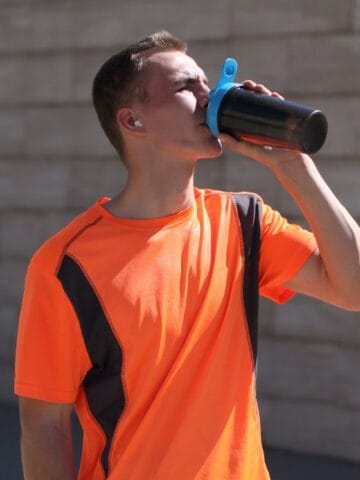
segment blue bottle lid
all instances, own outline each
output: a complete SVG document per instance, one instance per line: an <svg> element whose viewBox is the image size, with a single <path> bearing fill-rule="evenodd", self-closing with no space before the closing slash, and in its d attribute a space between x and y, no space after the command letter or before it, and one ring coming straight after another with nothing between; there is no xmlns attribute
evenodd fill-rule
<svg viewBox="0 0 360 480"><path fill-rule="evenodd" d="M223 98L230 88L241 85L233 82L237 73L238 65L235 59L231 58L227 58L224 63L221 70L221 75L219 80L215 88L211 89L209 93L209 103L207 109L207 116L206 120L207 124L213 135L217 136L219 135L218 122L218 111Z"/></svg>

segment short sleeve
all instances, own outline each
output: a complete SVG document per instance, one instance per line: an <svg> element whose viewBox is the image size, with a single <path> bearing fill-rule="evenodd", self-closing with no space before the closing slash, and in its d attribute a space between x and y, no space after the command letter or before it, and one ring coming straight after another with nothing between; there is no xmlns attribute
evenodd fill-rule
<svg viewBox="0 0 360 480"><path fill-rule="evenodd" d="M293 278L317 247L317 245L314 235L310 232L295 224L289 224L285 218L281 216L279 212L273 210L268 206L264 204L262 208L261 239L259 269L259 286L260 294L278 303L284 303L292 297L295 292L285 287L283 284Z"/></svg>
<svg viewBox="0 0 360 480"><path fill-rule="evenodd" d="M24 292L20 315L16 348L15 371L15 394L58 403L74 403L77 397L82 380L90 367L90 362L82 336L79 323L71 304L55 274L44 273L39 266L30 263L26 277Z"/></svg>

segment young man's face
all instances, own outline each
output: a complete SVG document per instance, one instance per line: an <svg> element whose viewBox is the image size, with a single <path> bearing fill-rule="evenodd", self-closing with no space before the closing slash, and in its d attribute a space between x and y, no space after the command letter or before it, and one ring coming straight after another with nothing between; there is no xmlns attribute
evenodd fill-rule
<svg viewBox="0 0 360 480"><path fill-rule="evenodd" d="M194 60L183 52L174 50L151 52L147 58L144 68L145 88L147 92L148 98L140 107L140 113L147 132L147 138L155 148L167 153L173 158L193 159L216 157L221 154L221 144L212 134L205 124L209 90L206 77L204 73Z"/></svg>

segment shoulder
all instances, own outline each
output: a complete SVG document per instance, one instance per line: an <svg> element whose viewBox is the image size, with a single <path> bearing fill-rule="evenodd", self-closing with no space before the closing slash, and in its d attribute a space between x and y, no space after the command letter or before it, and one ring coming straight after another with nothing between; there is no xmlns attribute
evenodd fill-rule
<svg viewBox="0 0 360 480"><path fill-rule="evenodd" d="M87 210L76 217L60 230L43 243L37 251L35 252L30 261L29 268L41 271L45 274L51 274L55 272L61 259L69 244L71 244L84 230L92 225L94 225L101 219L101 213L94 205Z"/></svg>
<svg viewBox="0 0 360 480"><path fill-rule="evenodd" d="M195 191L198 201L202 201L207 204L219 205L231 207L236 207L246 211L250 208L250 209L264 206L263 200L261 196L253 192L243 191L227 191L211 189L205 188L207 189L195 189ZM265 205L265 210L267 207Z"/></svg>
<svg viewBox="0 0 360 480"><path fill-rule="evenodd" d="M205 199L218 198L230 199L237 196L244 197L251 197L256 198L259 202L263 203L263 200L261 196L254 192L244 191L229 191L219 190L207 188L195 188L195 193L197 197L199 196L205 198Z"/></svg>
<svg viewBox="0 0 360 480"><path fill-rule="evenodd" d="M194 189L196 197L197 196L201 196L207 198L223 196L228 196L232 193L231 192L222 190L207 188L201 188L195 187Z"/></svg>

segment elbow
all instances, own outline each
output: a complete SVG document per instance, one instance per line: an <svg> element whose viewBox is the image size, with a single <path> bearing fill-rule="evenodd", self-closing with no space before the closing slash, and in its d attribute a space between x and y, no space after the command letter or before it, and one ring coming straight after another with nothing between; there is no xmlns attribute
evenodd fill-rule
<svg viewBox="0 0 360 480"><path fill-rule="evenodd" d="M359 282L352 284L357 286L357 288L352 288L351 290L347 288L345 292L340 297L341 300L338 303L340 307L348 311L356 312L360 312L360 281L357 281Z"/></svg>
<svg viewBox="0 0 360 480"><path fill-rule="evenodd" d="M350 292L351 290L351 295L349 296L348 305L348 310L358 312L360 311L360 264L359 266L359 275L351 280L348 285L351 285Z"/></svg>
<svg viewBox="0 0 360 480"><path fill-rule="evenodd" d="M346 310L354 312L360 312L360 301L358 297L357 299L352 302L348 302L348 303L345 308Z"/></svg>
<svg viewBox="0 0 360 480"><path fill-rule="evenodd" d="M344 309L348 311L355 312L360 312L360 304L358 303L350 303L349 301L349 303L341 307Z"/></svg>
<svg viewBox="0 0 360 480"><path fill-rule="evenodd" d="M343 310L351 312L360 312L360 306L359 301L355 301L350 299L341 298L337 297L339 298L326 299L322 299L322 300Z"/></svg>
<svg viewBox="0 0 360 480"><path fill-rule="evenodd" d="M345 274L342 279L341 284L339 281L332 283L329 282L330 288L332 291L334 299L336 299L336 304L340 307L346 310L354 312L360 312L360 263L356 261L356 267L355 264L351 270L344 271Z"/></svg>
<svg viewBox="0 0 360 480"><path fill-rule="evenodd" d="M322 298L326 302L334 305L341 309L353 312L360 312L360 279L356 279L353 277L350 279L348 278L345 285L345 281L340 285L335 285L328 281L327 287L324 292L326 292Z"/></svg>

